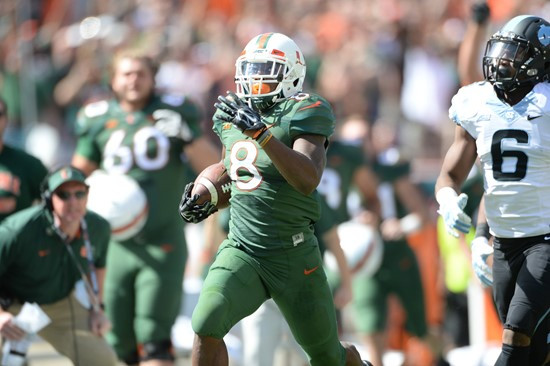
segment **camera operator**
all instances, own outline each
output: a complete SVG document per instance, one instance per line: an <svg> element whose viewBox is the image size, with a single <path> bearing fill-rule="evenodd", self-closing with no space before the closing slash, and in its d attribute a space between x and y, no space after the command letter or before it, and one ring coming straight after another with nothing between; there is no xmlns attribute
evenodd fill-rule
<svg viewBox="0 0 550 366"><path fill-rule="evenodd" d="M0 311L0 334L5 341L16 341L25 337L25 333L13 323L13 319L25 302L37 303L51 320L50 324L37 333L61 354L67 357L76 365L116 365L116 355L102 337L109 327L109 322L105 316L101 304L101 286L103 281L107 248L110 237L110 228L108 222L95 213L86 211L88 191L84 173L74 167L65 166L52 172L46 177L42 186L43 204L28 208L10 216L0 224L0 295L3 299ZM80 279L85 283L91 308L85 308L74 296L75 285Z"/></svg>

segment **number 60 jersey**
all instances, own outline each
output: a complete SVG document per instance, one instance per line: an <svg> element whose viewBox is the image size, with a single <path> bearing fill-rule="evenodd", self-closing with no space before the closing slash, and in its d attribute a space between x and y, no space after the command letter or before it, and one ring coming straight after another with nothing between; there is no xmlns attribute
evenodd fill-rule
<svg viewBox="0 0 550 366"><path fill-rule="evenodd" d="M550 117L549 110L550 84L541 82L519 102L512 107L498 98L491 84L487 82L479 82L461 88L453 98L448 116L457 124L463 127L476 141L477 153L480 159L484 175L487 220L493 235L504 238L528 237L550 233Z"/></svg>
<svg viewBox="0 0 550 366"><path fill-rule="evenodd" d="M101 168L113 174L127 174L135 179L146 194L149 207L148 219L140 236L143 241L158 242L163 240L160 234L168 227L181 228L181 221L177 212L177 206L186 182L182 154L184 147L200 135L200 111L191 100L179 96L155 95L143 109L132 112L123 111L116 100L100 101L87 105L80 111L77 125L78 141L75 153L96 163Z"/></svg>

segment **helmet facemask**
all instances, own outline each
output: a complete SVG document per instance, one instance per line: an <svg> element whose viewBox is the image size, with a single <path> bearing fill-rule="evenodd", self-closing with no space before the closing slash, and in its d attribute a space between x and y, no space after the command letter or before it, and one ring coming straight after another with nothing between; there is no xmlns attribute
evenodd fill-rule
<svg viewBox="0 0 550 366"><path fill-rule="evenodd" d="M301 91L306 68L302 53L297 46L290 38L278 33L268 33L257 36L250 41L236 62L236 68L235 79L237 95L247 100L252 107L259 111L264 111L272 107L277 103Z"/></svg>
<svg viewBox="0 0 550 366"><path fill-rule="evenodd" d="M485 79L490 82L496 87L504 91L513 91L518 87L534 84L540 80L539 69L542 65L538 65L535 49L529 45L528 41L516 40L512 40L504 38L493 38L488 41L483 62L483 70Z"/></svg>
<svg viewBox="0 0 550 366"><path fill-rule="evenodd" d="M235 81L237 89L237 94L250 101L253 107L258 110L264 110L269 108L284 98L282 94L282 83L287 67L284 62L271 60L262 62L256 60L252 62L248 61L245 57L241 57L237 60Z"/></svg>

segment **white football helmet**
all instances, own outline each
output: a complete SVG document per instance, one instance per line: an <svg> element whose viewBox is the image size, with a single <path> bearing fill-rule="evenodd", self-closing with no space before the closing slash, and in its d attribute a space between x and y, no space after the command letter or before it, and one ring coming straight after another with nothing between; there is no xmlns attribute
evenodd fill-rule
<svg viewBox="0 0 550 366"><path fill-rule="evenodd" d="M96 170L85 180L90 187L89 191L87 209L96 212L108 221L111 227L111 232L112 238L119 241L123 241L131 238L138 234L145 225L148 217L148 203L145 193L134 179L128 175L109 173L103 170Z"/></svg>
<svg viewBox="0 0 550 366"><path fill-rule="evenodd" d="M355 221L348 221L338 225L337 230L340 241L340 245L347 261L349 267L352 273L369 277L374 275L380 267L382 262L384 246L381 238L376 229L371 226ZM328 249L324 254L324 261L326 268L330 271L334 272L338 271L338 266L336 258Z"/></svg>
<svg viewBox="0 0 550 366"><path fill-rule="evenodd" d="M301 91L305 77L306 69L305 61L302 52L293 40L281 33L265 33L255 37L247 44L236 63L235 81L238 95L250 101L253 107L259 110L266 110L281 101Z"/></svg>

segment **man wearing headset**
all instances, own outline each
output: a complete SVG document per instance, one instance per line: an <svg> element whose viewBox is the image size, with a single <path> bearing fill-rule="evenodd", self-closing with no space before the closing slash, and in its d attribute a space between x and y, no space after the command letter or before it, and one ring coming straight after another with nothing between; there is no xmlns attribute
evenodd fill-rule
<svg viewBox="0 0 550 366"><path fill-rule="evenodd" d="M105 259L110 236L110 227L108 222L95 213L86 211L88 191L84 173L74 167L65 166L52 172L46 177L42 186L43 204L27 208L8 217L0 226L0 294L4 295L0 311L0 334L3 340L17 341L25 337L25 332L14 324L13 319L25 302L37 303L51 319L51 323L37 333L60 353L68 358L76 365L117 365L116 354L101 336L110 327L101 307L101 291L105 269ZM75 283L82 278L86 284L92 306L88 309L81 305L72 294Z"/></svg>

